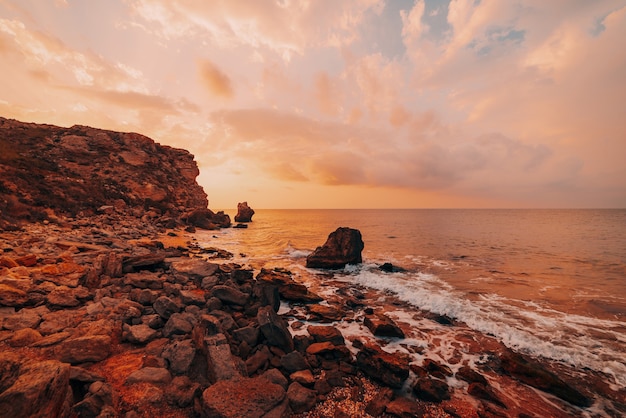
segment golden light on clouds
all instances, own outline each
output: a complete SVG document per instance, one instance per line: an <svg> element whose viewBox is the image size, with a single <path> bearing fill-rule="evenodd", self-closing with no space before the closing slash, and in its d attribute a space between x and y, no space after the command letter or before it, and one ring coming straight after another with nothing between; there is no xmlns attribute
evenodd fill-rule
<svg viewBox="0 0 626 418"><path fill-rule="evenodd" d="M626 0L552 2L483 0L361 0L297 2L272 1L114 0L86 2L7 0L0 2L0 116L66 126L78 124L143 133L164 144L186 148L195 155L201 170L200 180L213 208L231 208L245 199L254 207L626 207L626 130L624 104L626 93Z"/></svg>

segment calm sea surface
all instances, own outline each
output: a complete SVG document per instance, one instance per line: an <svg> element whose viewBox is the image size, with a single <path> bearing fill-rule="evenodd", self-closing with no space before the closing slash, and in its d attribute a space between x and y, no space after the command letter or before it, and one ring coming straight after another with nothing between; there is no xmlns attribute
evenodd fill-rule
<svg viewBox="0 0 626 418"><path fill-rule="evenodd" d="M306 255L324 243L329 233L342 225L361 230L365 244L363 265L350 266L341 273L342 280L392 292L416 308L449 316L462 321L474 330L494 336L510 347L532 354L604 372L614 377L614 384L626 386L626 210L423 210L258 210L248 229L234 229L198 234L198 240L239 254L235 261L257 268L280 266L294 271L305 280L316 280L316 271L304 268ZM404 268L408 272L387 274L375 268L385 261Z"/></svg>

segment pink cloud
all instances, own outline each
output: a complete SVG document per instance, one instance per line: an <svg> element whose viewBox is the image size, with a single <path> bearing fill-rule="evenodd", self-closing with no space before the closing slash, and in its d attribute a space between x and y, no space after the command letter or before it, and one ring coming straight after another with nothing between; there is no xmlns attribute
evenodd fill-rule
<svg viewBox="0 0 626 418"><path fill-rule="evenodd" d="M207 60L203 60L198 64L200 77L211 94L226 98L230 98L234 96L234 91L232 85L231 79L213 63Z"/></svg>

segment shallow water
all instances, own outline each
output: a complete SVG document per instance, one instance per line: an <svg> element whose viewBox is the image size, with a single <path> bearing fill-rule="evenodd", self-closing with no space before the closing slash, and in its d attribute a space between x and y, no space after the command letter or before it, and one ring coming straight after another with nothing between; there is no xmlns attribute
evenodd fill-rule
<svg viewBox="0 0 626 418"><path fill-rule="evenodd" d="M626 210L258 210L248 228L206 232L195 235L204 244L217 246L238 254L235 261L257 268L280 266L295 271L303 282L319 280L316 271L304 268L305 256L324 242L330 232L342 225L361 230L365 244L363 265L348 267L336 276L339 280L393 293L416 308L446 315L464 322L472 329L496 337L508 346L530 354L600 371L613 377L613 385L626 387ZM375 268L385 261L408 269L402 273L386 274ZM411 311L394 313L397 318L411 318Z"/></svg>

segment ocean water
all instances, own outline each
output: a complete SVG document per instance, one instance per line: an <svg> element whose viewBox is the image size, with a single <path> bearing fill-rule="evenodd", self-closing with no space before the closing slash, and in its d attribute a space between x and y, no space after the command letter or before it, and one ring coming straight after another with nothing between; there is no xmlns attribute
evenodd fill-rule
<svg viewBox="0 0 626 418"><path fill-rule="evenodd" d="M342 226L360 229L365 244L363 264L334 272L334 280L391 293L410 305L389 313L396 319L410 323L417 309L447 316L463 322L473 331L494 337L508 346L527 354L605 373L615 389L626 387L626 210L418 210L258 210L248 228L203 232L195 235L201 244L225 249L237 254L234 261L258 269L262 267L284 267L295 273L297 279L310 285L328 278L318 270L304 268L306 255L324 243L329 233ZM430 328L440 341L451 330L415 321L416 333L403 343L424 347L433 345L419 329ZM376 266L388 261L407 270L391 274L380 271ZM451 347L439 342L439 350L433 354L444 361ZM351 328L346 324L346 332L359 332Z"/></svg>

